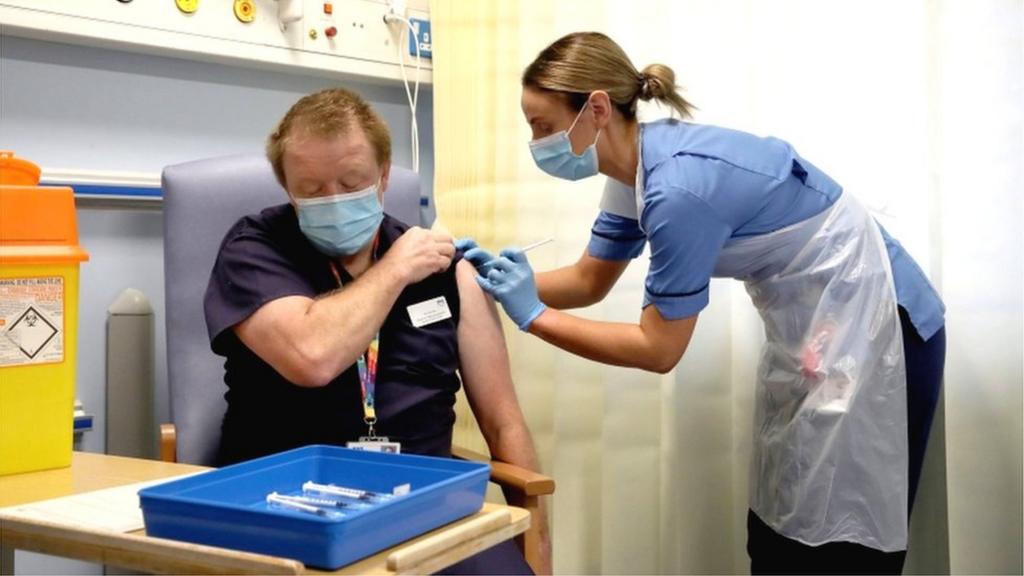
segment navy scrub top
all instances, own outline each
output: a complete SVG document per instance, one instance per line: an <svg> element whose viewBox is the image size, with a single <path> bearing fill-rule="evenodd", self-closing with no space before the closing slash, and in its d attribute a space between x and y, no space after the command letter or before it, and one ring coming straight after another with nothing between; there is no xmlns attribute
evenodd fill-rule
<svg viewBox="0 0 1024 576"><path fill-rule="evenodd" d="M644 306L654 304L664 318L678 319L695 315L709 303L709 284L720 250L731 239L769 233L807 219L830 207L844 191L834 180L797 154L791 145L776 138L763 138L739 131L671 120L641 124L637 187L633 187L608 179L601 210L593 227L588 252L593 257L608 260L623 260L638 257L647 241L651 246L650 267L646 281ZM923 272L900 244L879 225L891 264L898 304L906 310L919 335L926 341L943 326L945 306Z"/></svg>
<svg viewBox="0 0 1024 576"><path fill-rule="evenodd" d="M205 312L212 351L224 357L227 409L223 423L219 462L220 466L313 443L341 445L366 434L357 368L354 364L323 388L305 388L291 383L240 341L232 328L268 302L286 296L317 297L338 288L327 257L318 252L301 233L293 207L287 204L264 209L260 214L242 218L226 233L205 294ZM460 302L454 272L461 253L446 272L435 274L403 290L381 328L376 395L377 433L401 442L403 452L443 456L450 456L455 396L460 386L457 335ZM406 307L440 296L446 297L452 318L416 328L411 323ZM408 227L387 215L381 225L377 257L381 257ZM353 279L339 266L343 283Z"/></svg>

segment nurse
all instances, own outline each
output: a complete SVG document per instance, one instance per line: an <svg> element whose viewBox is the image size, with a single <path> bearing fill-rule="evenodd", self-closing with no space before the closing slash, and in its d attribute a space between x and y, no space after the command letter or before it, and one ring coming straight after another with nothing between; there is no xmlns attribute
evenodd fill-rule
<svg viewBox="0 0 1024 576"><path fill-rule="evenodd" d="M694 108L676 90L673 70L657 63L638 71L618 44L600 33L573 33L545 48L523 73L522 109L534 135L529 147L539 168L555 177L574 181L604 173L608 181L587 249L575 264L535 275L522 251L512 247L495 258L467 239L459 243L478 270L480 285L497 299L519 328L567 351L599 362L660 372L672 370L686 350L701 310L708 304L710 277L731 277L743 281L764 322L767 336L758 369L747 547L754 573L900 573L905 556L909 513L940 385L945 354L944 305L915 262L870 216L857 199L782 140L675 120L638 123L637 102L656 100L686 119ZM648 243L651 260L638 324L592 321L562 311L599 302Z"/></svg>

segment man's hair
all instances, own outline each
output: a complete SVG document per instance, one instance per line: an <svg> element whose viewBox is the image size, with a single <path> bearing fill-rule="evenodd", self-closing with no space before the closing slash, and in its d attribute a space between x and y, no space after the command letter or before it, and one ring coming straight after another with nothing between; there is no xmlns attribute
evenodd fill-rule
<svg viewBox="0 0 1024 576"><path fill-rule="evenodd" d="M341 88L323 90L303 97L291 107L267 139L266 154L281 185L285 186L283 158L286 147L297 131L314 136L328 138L344 134L355 125L362 129L374 150L379 165L387 164L391 158L391 142L387 125L362 97L352 91Z"/></svg>

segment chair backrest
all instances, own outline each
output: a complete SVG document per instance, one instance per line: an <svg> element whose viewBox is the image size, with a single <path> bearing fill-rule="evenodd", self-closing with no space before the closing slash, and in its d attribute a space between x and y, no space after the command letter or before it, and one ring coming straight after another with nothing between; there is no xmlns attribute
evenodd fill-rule
<svg viewBox="0 0 1024 576"><path fill-rule="evenodd" d="M210 349L204 316L203 303L209 276L224 234L241 217L287 201L287 195L277 182L268 161L260 155L243 155L207 159L165 167L162 177L164 232L165 309L168 375L171 417L177 429L177 458L179 462L209 465L213 463L219 443L221 422L226 409L223 358L214 355ZM407 169L392 167L387 190L384 195L384 209L391 216L411 225L420 224L420 185L418 175Z"/></svg>

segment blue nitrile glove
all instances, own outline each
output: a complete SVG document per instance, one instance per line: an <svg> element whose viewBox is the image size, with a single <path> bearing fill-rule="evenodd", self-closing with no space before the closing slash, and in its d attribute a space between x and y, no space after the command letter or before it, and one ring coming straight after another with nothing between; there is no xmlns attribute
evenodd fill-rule
<svg viewBox="0 0 1024 576"><path fill-rule="evenodd" d="M476 269L478 275L486 277L497 260L492 254L480 248L473 248L464 254L464 258L472 263Z"/></svg>
<svg viewBox="0 0 1024 576"><path fill-rule="evenodd" d="M473 248L475 248L478 246L476 242L473 238L467 237L466 238L462 238L454 240L454 245L457 251L466 252Z"/></svg>
<svg viewBox="0 0 1024 576"><path fill-rule="evenodd" d="M521 330L527 331L534 320L547 308L539 299L534 274L525 254L516 248L502 250L500 257L489 262L490 270L485 277L478 275L477 282L482 288L500 302L505 311Z"/></svg>
<svg viewBox="0 0 1024 576"><path fill-rule="evenodd" d="M483 249L479 248L475 240L471 238L465 238L454 241L456 249L462 251L464 259L468 260L477 270L477 273L482 276L486 276L490 269L490 264L495 260L493 255Z"/></svg>

